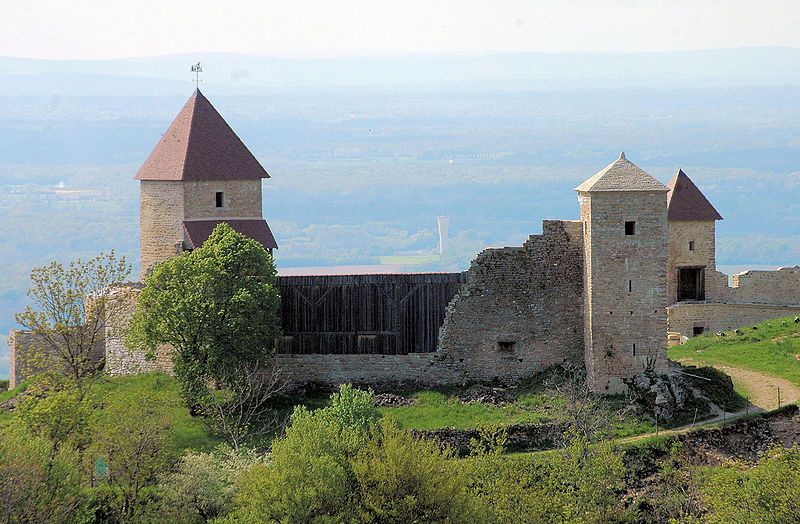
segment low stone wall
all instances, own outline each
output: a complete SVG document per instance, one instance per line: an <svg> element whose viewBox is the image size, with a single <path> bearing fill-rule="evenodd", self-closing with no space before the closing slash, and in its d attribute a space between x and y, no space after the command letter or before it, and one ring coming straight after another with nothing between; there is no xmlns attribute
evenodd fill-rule
<svg viewBox="0 0 800 524"><path fill-rule="evenodd" d="M11 330L8 341L9 347L9 386L11 390L33 375L40 372L53 369L66 369L63 361L46 341L41 337L30 331L22 330ZM104 340L98 340L90 356L92 362L100 366L104 355Z"/></svg>
<svg viewBox="0 0 800 524"><path fill-rule="evenodd" d="M679 303L668 308L668 323L670 332L678 332L685 337L692 337L694 328L702 327L705 332L714 332L734 329L759 323L771 319L795 315L800 315L800 306L785 306L758 304L747 304L689 303Z"/></svg>
<svg viewBox="0 0 800 524"><path fill-rule="evenodd" d="M800 306L800 266L778 268L776 271L747 271L732 276L732 293L729 301L739 303L767 304L778 305L793 305Z"/></svg>

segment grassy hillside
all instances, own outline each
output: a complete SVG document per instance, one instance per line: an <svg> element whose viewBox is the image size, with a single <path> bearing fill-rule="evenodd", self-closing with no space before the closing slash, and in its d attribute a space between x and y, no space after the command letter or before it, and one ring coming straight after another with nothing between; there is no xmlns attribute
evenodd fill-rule
<svg viewBox="0 0 800 524"><path fill-rule="evenodd" d="M726 331L724 337L713 334L706 334L693 338L683 345L670 348L668 354L671 359L682 361L688 360L695 362L717 366L729 366L752 370L783 378L796 385L800 385L800 323L794 323L794 317L772 320L760 324L740 327L740 336L733 331Z"/></svg>

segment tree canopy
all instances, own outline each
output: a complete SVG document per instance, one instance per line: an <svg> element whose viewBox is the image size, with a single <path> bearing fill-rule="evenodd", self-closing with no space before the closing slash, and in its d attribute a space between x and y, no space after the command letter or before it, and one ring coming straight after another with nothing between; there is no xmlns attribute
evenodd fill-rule
<svg viewBox="0 0 800 524"><path fill-rule="evenodd" d="M275 286L276 270L271 256L258 242L236 232L227 224L220 223L201 247L157 264L140 295L126 339L127 346L154 350L158 345L168 344L174 348L175 373L183 385L185 398L190 405L198 402L209 379L220 385L230 370L247 363L261 361L273 351L273 340L280 332L278 310L280 298Z"/></svg>

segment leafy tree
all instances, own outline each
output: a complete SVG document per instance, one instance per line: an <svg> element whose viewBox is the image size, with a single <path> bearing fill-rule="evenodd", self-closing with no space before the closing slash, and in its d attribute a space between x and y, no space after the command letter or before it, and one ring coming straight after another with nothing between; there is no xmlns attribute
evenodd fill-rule
<svg viewBox="0 0 800 524"><path fill-rule="evenodd" d="M221 381L226 387L203 397L202 402L202 412L205 416L204 421L208 429L214 434L221 436L235 451L239 451L246 442L267 436L278 424L278 416L271 403L276 393L283 389L285 382L278 367L273 364L264 364L257 361L226 368L220 373Z"/></svg>
<svg viewBox="0 0 800 524"><path fill-rule="evenodd" d="M86 261L77 258L66 266L57 262L33 270L31 274L32 286L28 293L35 307L27 306L23 312L16 315L16 322L33 333L35 343L24 365L33 370L50 369L64 370L73 382L79 397L83 398L102 366L101 353L98 349L106 327L110 325L124 303L115 299L112 286L127 279L132 269L123 256L118 259L113 250Z"/></svg>
<svg viewBox="0 0 800 524"><path fill-rule="evenodd" d="M151 486L155 485L160 474L169 467L171 455L168 438L171 425L167 408L152 398L144 397L122 396L109 401L105 407L97 412L92 424L93 442L87 457L87 465L110 490L109 496L116 518L124 520L133 520L143 513L151 497Z"/></svg>
<svg viewBox="0 0 800 524"><path fill-rule="evenodd" d="M78 454L70 446L64 445L57 447L46 438L31 433L21 424L10 424L0 429L0 522L74 522L82 504L80 491L82 476Z"/></svg>
<svg viewBox="0 0 800 524"><path fill-rule="evenodd" d="M244 363L256 362L271 354L272 341L279 333L279 296L275 287L276 270L272 258L259 243L236 232L226 223L218 225L202 246L156 265L138 299L136 308L126 340L129 347L147 348L153 352L158 345L168 344L174 348L175 373L182 383L184 397L190 407L196 410L206 394L209 381L220 383L231 374L225 372Z"/></svg>

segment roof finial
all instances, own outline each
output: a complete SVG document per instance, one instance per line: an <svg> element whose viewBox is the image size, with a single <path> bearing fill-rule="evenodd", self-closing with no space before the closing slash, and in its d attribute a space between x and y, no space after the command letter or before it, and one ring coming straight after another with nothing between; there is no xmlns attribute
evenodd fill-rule
<svg viewBox="0 0 800 524"><path fill-rule="evenodd" d="M199 91L199 83L201 83L202 79L200 78L201 74L203 71L200 60L196 64L191 65L191 71L195 73L195 79L194 81L196 85L196 87Z"/></svg>
<svg viewBox="0 0 800 524"><path fill-rule="evenodd" d="M626 160L626 157L624 151L620 153L618 161L619 160Z"/></svg>

